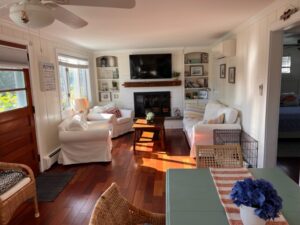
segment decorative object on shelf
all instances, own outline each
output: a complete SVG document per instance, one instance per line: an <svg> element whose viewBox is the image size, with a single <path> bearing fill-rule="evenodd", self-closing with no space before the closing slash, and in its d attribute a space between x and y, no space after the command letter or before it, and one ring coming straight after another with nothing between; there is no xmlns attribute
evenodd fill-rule
<svg viewBox="0 0 300 225"><path fill-rule="evenodd" d="M176 79L177 81L180 76L180 72L175 72L175 70L172 74L172 77Z"/></svg>
<svg viewBox="0 0 300 225"><path fill-rule="evenodd" d="M199 93L199 98L202 99L208 99L208 91L206 90L200 90Z"/></svg>
<svg viewBox="0 0 300 225"><path fill-rule="evenodd" d="M232 84L235 84L236 68L234 67L229 67L228 74L228 82Z"/></svg>
<svg viewBox="0 0 300 225"><path fill-rule="evenodd" d="M250 178L247 178L242 181L237 181L233 187L230 196L234 204L240 207L240 215L244 225L264 225L269 220L273 220L279 216L280 211L282 208L282 199L278 196L277 191L273 188L272 184L265 180L261 179L254 180Z"/></svg>
<svg viewBox="0 0 300 225"><path fill-rule="evenodd" d="M198 65L200 66L191 66L190 69L190 74L193 76L204 76L204 66L202 65Z"/></svg>
<svg viewBox="0 0 300 225"><path fill-rule="evenodd" d="M178 107L174 107L176 108L173 108L173 115L178 118L181 117L181 111Z"/></svg>
<svg viewBox="0 0 300 225"><path fill-rule="evenodd" d="M203 53L205 52L201 53L201 63L208 63L209 61L209 57L208 53Z"/></svg>
<svg viewBox="0 0 300 225"><path fill-rule="evenodd" d="M103 91L108 91L109 89L109 85L107 81L102 80L100 83L100 90Z"/></svg>
<svg viewBox="0 0 300 225"><path fill-rule="evenodd" d="M117 92L112 92L112 101L120 100L119 99L119 93Z"/></svg>
<svg viewBox="0 0 300 225"><path fill-rule="evenodd" d="M146 115L147 124L148 123L153 123L154 121L155 114L152 112L148 112Z"/></svg>
<svg viewBox="0 0 300 225"><path fill-rule="evenodd" d="M292 8L291 10L291 8L285 11L284 12L280 17L281 18L279 19L284 21L290 18L291 16L292 15L296 13L296 11L297 13L299 9L296 7Z"/></svg>
<svg viewBox="0 0 300 225"><path fill-rule="evenodd" d="M101 101L106 102L111 101L111 97L110 92L102 92L101 91L100 96Z"/></svg>
<svg viewBox="0 0 300 225"><path fill-rule="evenodd" d="M221 64L220 67L220 78L221 78L225 79L226 77L226 64Z"/></svg>
<svg viewBox="0 0 300 225"><path fill-rule="evenodd" d="M112 83L112 90L114 91L118 91L119 89L119 82L115 80L113 80Z"/></svg>
<svg viewBox="0 0 300 225"><path fill-rule="evenodd" d="M113 72L113 79L119 79L119 72L117 67Z"/></svg>

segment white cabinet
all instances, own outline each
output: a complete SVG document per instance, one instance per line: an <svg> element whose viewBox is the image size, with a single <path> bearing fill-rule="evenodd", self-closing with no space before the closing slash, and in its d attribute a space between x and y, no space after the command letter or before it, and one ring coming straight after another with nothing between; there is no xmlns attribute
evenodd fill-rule
<svg viewBox="0 0 300 225"><path fill-rule="evenodd" d="M232 57L236 55L236 40L234 39L230 39L222 42L215 47L213 49L213 55L215 59L218 59L226 57Z"/></svg>

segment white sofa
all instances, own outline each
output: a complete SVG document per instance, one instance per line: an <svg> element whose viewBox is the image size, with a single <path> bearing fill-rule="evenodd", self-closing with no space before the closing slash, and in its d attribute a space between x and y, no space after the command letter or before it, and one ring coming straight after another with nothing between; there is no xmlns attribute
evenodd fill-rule
<svg viewBox="0 0 300 225"><path fill-rule="evenodd" d="M227 106L215 101L213 101L206 104L204 115L196 111L184 111L183 128L191 148L190 153L191 158L196 156L195 151L195 145L213 145L213 130L218 129L241 129L240 121L237 110ZM221 113L225 115L224 119L224 123L220 124L208 124L207 121L215 118L221 115Z"/></svg>
<svg viewBox="0 0 300 225"><path fill-rule="evenodd" d="M111 153L112 147L110 126L105 122L87 122L78 115L65 119L59 126L59 138L61 145L61 150L59 154L58 163L65 165L81 163L96 162L106 162L111 161Z"/></svg>
<svg viewBox="0 0 300 225"><path fill-rule="evenodd" d="M117 118L114 114L105 113L105 108L97 106L96 106L91 109L90 110L87 116L87 120L90 121L105 121L111 125L112 134L112 138L115 138L119 136L129 132L132 131L133 121L134 116L133 115L133 111L129 109L120 109L121 114L121 118Z"/></svg>

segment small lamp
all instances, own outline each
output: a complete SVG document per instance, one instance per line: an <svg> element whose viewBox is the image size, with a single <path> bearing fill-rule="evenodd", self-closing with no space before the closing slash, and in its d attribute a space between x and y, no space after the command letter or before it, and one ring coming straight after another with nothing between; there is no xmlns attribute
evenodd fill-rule
<svg viewBox="0 0 300 225"><path fill-rule="evenodd" d="M89 107L89 103L87 98L77 98L79 99L75 99L75 110L81 113L84 113Z"/></svg>

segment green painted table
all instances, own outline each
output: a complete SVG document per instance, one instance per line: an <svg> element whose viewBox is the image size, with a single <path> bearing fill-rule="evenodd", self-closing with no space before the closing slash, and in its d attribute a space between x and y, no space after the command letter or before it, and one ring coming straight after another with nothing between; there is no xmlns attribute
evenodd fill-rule
<svg viewBox="0 0 300 225"><path fill-rule="evenodd" d="M171 169L167 171L166 196L166 211L167 225L228 225L226 215L223 207L221 204L215 187L212 178L208 169ZM290 225L300 225L300 187L295 183L281 171L278 169L249 169L255 178L263 178L271 182L283 199L283 213Z"/></svg>

